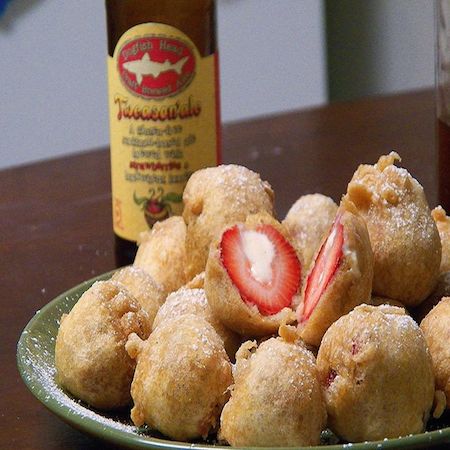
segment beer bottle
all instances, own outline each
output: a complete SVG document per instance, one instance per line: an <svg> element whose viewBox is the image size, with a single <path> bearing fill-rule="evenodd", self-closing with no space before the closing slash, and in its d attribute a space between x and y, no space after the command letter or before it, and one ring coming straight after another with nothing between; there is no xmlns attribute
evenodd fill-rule
<svg viewBox="0 0 450 450"><path fill-rule="evenodd" d="M136 242L141 232L152 227L155 222L182 213L182 193L187 180L194 171L204 167L217 165L220 161L220 127L215 5L214 0L106 0L108 43L108 71L113 225L116 242L116 261L119 266L133 262L136 250Z"/></svg>

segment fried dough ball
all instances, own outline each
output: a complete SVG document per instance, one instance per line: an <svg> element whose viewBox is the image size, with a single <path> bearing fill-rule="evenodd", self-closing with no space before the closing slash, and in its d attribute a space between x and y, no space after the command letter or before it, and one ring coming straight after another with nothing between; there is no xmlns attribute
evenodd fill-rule
<svg viewBox="0 0 450 450"><path fill-rule="evenodd" d="M450 272L445 272L440 274L436 285L431 295L416 308L413 311L413 316L419 324L429 312L445 297L450 296Z"/></svg>
<svg viewBox="0 0 450 450"><path fill-rule="evenodd" d="M299 290L301 279L301 269L296 251L289 243L286 231L283 226L268 214L249 215L245 223L240 223L226 229L211 246L206 268L204 286L208 302L214 315L226 326L242 336L257 337L275 333L281 324L295 322L295 314L291 307L298 303ZM282 261L283 249L290 249L289 264ZM279 293L288 286L291 291L284 296ZM269 227L271 236L267 238L265 227ZM257 278L258 269L266 279ZM283 304L279 303L279 296L286 300ZM297 270L291 274L291 267Z"/></svg>
<svg viewBox="0 0 450 450"><path fill-rule="evenodd" d="M444 392L446 396L447 408L450 408L450 331L450 297L445 297L433 308L423 320L420 325L425 337L431 356L433 364L434 372L436 379L436 387Z"/></svg>
<svg viewBox="0 0 450 450"><path fill-rule="evenodd" d="M400 302L396 300L390 299L386 297L374 296L373 295L368 303L369 304L373 306L387 305L399 307L405 309L404 305ZM405 312L407 312L406 309Z"/></svg>
<svg viewBox="0 0 450 450"><path fill-rule="evenodd" d="M301 301L297 311L298 326L300 335L305 342L318 347L327 328L340 317L350 311L359 304L368 302L371 296L373 272L373 254L366 225L352 203L344 198L339 208L333 225L328 235L324 239L307 276L303 288Z"/></svg>
<svg viewBox="0 0 450 450"><path fill-rule="evenodd" d="M225 349L230 359L234 361L236 352L241 342L240 337L235 333L229 329L213 315L212 311L208 303L204 289L193 289L181 288L168 296L165 302L161 307L158 312L153 323L153 330L159 326L184 314L192 314L201 317L211 324L223 341Z"/></svg>
<svg viewBox="0 0 450 450"><path fill-rule="evenodd" d="M187 225L186 245L187 257L186 275L189 280L199 273L205 270L209 247L212 241L217 238L224 227L229 224L244 221L248 215L263 211L273 214L273 201L274 195L269 183L262 181L258 174L242 166L234 165L223 165L217 167L207 168L196 171L190 178L185 188L183 195L184 206L183 217Z"/></svg>
<svg viewBox="0 0 450 450"><path fill-rule="evenodd" d="M321 387L318 381L314 357L300 342L288 342L279 337L266 340L257 347L256 342L246 341L237 352L237 363L235 373L235 382L230 399L223 409L219 437L225 440L232 446L244 447L251 446L273 447L280 446L299 446L318 445L320 438L320 434L326 423L326 411Z"/></svg>
<svg viewBox="0 0 450 450"><path fill-rule="evenodd" d="M442 248L442 255L440 269L441 273L450 271L450 218L446 215L446 211L440 206L438 206L431 211L432 216L437 226L441 242Z"/></svg>
<svg viewBox="0 0 450 450"><path fill-rule="evenodd" d="M148 337L150 330L148 317L135 298L118 283L109 280L97 282L82 295L69 314L62 316L55 347L55 362L58 383L76 397L93 407L104 410L122 408L130 403L130 388L135 366L134 362L128 355L125 349L125 344L129 335L135 333L144 339Z"/></svg>
<svg viewBox="0 0 450 450"><path fill-rule="evenodd" d="M291 207L282 223L284 225L299 248L303 264L304 270L308 270L315 254L320 246L324 236L330 229L336 215L338 207L331 198L321 194L316 193L302 196Z"/></svg>
<svg viewBox="0 0 450 450"><path fill-rule="evenodd" d="M137 359L136 369L131 389L134 405L130 416L137 427L145 424L172 439L183 441L207 436L217 426L222 408L229 396L228 388L232 383L231 365L220 338L210 324L200 317L187 314L159 325L146 341L142 341L135 335L131 335L126 347L130 356Z"/></svg>
<svg viewBox="0 0 450 450"><path fill-rule="evenodd" d="M438 277L441 258L441 245L438 231L430 211L422 186L405 169L396 167L393 163L401 158L394 151L386 156L381 156L375 165L360 165L348 186L347 196L356 206L366 221L374 254L374 269L373 290L375 294L398 300L408 307L417 306L432 292Z"/></svg>
<svg viewBox="0 0 450 450"><path fill-rule="evenodd" d="M123 284L127 290L131 293L140 304L142 308L148 313L149 326L151 327L156 314L163 303L165 299L165 293L161 285L158 285L149 274L142 269L132 266L128 266L119 270L112 276L112 280Z"/></svg>
<svg viewBox="0 0 450 450"><path fill-rule="evenodd" d="M134 266L139 267L148 272L157 283L163 286L166 295L176 290L187 282L184 271L186 263L186 249L185 245L186 235L186 226L181 216L173 216L165 220L155 223L152 229L140 234L140 240L136 256L134 262Z"/></svg>
<svg viewBox="0 0 450 450"><path fill-rule="evenodd" d="M332 325L325 334L318 352L317 365L320 380L325 390L325 399L327 407L329 428L340 437L351 442L374 441L386 438L395 438L424 431L433 403L435 388L431 360L423 334L414 320L401 308L386 305L378 306L360 305Z"/></svg>

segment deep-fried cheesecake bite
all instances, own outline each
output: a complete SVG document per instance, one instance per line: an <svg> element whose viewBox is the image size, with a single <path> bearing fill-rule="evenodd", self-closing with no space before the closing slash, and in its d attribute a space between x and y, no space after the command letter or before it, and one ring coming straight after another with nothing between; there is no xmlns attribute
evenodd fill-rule
<svg viewBox="0 0 450 450"><path fill-rule="evenodd" d="M318 445L320 438L320 434L326 423L326 411L321 387L318 381L314 357L301 342L288 342L280 337L267 340L257 346L255 342L246 341L238 351L235 375L235 382L230 399L223 409L219 437L225 440L232 446L242 447L253 446L271 447L284 446L299 446Z"/></svg>
<svg viewBox="0 0 450 450"><path fill-rule="evenodd" d="M136 256L134 262L134 266L139 267L146 271L159 284L163 287L166 295L184 285L187 280L185 276L186 254L185 242L186 238L186 226L181 216L173 216L163 221L155 223L152 229L140 234L139 244Z"/></svg>
<svg viewBox="0 0 450 450"><path fill-rule="evenodd" d="M441 242L442 248L442 255L440 269L441 273L450 271L450 217L446 216L446 212L440 205L431 211L432 216L437 226Z"/></svg>
<svg viewBox="0 0 450 450"><path fill-rule="evenodd" d="M109 280L97 282L82 295L69 314L62 316L55 347L55 363L58 383L76 397L93 407L104 410L121 408L131 403L130 388L135 366L134 362L128 355L124 347L129 335L134 332L143 339L147 338L150 332L148 316L134 297L118 283Z"/></svg>
<svg viewBox="0 0 450 450"><path fill-rule="evenodd" d="M320 380L325 390L325 398L328 416L328 426L332 431L343 439L352 442L373 441L419 433L424 430L433 404L435 389L431 360L423 334L414 320L401 308L386 305L376 306L361 305L334 323L324 335L317 357L317 367Z"/></svg>
<svg viewBox="0 0 450 450"><path fill-rule="evenodd" d="M258 174L244 167L236 165L224 165L196 171L190 178L185 188L183 195L184 208L183 217L187 225L186 245L187 257L186 275L189 280L205 269L210 243L217 238L226 225L244 221L248 215L262 212L273 213L273 199L274 195L269 183L262 181Z"/></svg>
<svg viewBox="0 0 450 450"><path fill-rule="evenodd" d="M408 307L416 306L430 294L434 287L438 277L441 258L441 244L439 234L428 205L422 186L405 169L394 166L395 161L401 158L392 151L388 156L381 156L375 165L360 165L349 183L346 196L354 203L366 222L374 254L374 269L373 292L378 295L398 300Z"/></svg>
<svg viewBox="0 0 450 450"><path fill-rule="evenodd" d="M204 289L189 289L183 287L169 295L164 303L159 310L153 323L153 329L156 329L160 325L186 314L192 314L201 317L211 324L222 339L226 350L230 360L234 361L236 352L240 345L241 341L240 337L235 333L224 325L217 317L213 315L212 311L208 303Z"/></svg>
<svg viewBox="0 0 450 450"><path fill-rule="evenodd" d="M330 229L336 215L338 207L331 198L321 194L316 193L302 196L292 205L282 223L286 228L295 242L300 253L304 270L307 271L322 241L324 236Z"/></svg>
<svg viewBox="0 0 450 450"><path fill-rule="evenodd" d="M446 396L447 408L450 408L450 297L445 297L431 310L423 320L420 325L425 337L432 359L434 372L436 379L436 387L444 392Z"/></svg>
<svg viewBox="0 0 450 450"><path fill-rule="evenodd" d="M127 266L114 273L111 279L122 284L134 297L139 302L141 306L148 314L149 326L151 327L156 314L163 303L165 299L165 292L161 285L157 284L149 274L142 269L132 266Z"/></svg>
<svg viewBox="0 0 450 450"><path fill-rule="evenodd" d="M297 309L297 317L300 335L304 341L311 345L318 346L325 332L331 324L341 316L347 313L357 305L369 301L371 295L373 271L373 254L366 225L351 202L343 199L329 233L325 238L311 266L304 285L300 304Z"/></svg>
<svg viewBox="0 0 450 450"><path fill-rule="evenodd" d="M211 247L205 273L205 292L214 315L231 329L244 336L264 336L276 332L281 324L292 322L295 318L292 308L297 302L301 279L301 266L295 249L288 240L286 231L277 221L267 214L258 214L247 218L246 222L235 224L225 229L220 237Z"/></svg>
<svg viewBox="0 0 450 450"><path fill-rule="evenodd" d="M130 416L137 427L146 423L150 428L158 431L170 438L182 441L206 437L217 426L222 408L229 396L228 388L232 383L231 364L223 346L223 342L210 324L200 317L187 314L161 324L155 329L146 341L142 341L135 335L131 335L126 347L130 356L137 359L136 369L131 389L134 405Z"/></svg>

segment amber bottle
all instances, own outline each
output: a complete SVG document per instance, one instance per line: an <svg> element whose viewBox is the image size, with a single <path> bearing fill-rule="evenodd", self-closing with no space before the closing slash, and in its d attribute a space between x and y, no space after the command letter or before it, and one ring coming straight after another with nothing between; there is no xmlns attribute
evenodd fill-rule
<svg viewBox="0 0 450 450"><path fill-rule="evenodd" d="M152 227L155 222L182 212L182 194L185 184L192 172L204 167L217 165L220 161L220 126L215 6L214 0L106 0L108 43L108 63L113 224L116 243L116 261L118 266L132 263L140 233Z"/></svg>

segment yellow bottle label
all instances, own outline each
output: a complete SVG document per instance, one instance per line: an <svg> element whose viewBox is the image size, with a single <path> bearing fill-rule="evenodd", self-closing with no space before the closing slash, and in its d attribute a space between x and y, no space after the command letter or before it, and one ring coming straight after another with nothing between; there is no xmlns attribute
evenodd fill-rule
<svg viewBox="0 0 450 450"><path fill-rule="evenodd" d="M193 42L181 31L171 26L155 23L146 23L131 28L118 41L113 56L108 58L111 164L114 233L121 237L133 241L137 240L139 233L151 227L157 221L182 212L182 193L189 176L200 168L217 165L220 161L219 118L216 54L202 58Z"/></svg>

